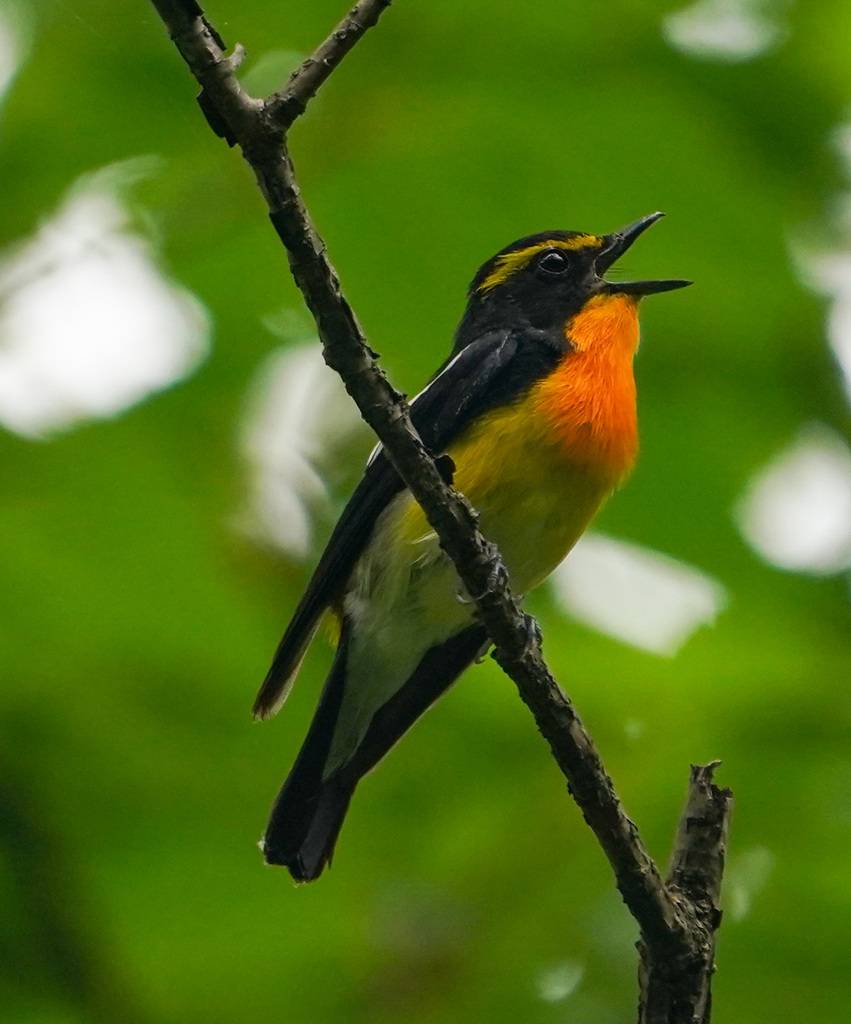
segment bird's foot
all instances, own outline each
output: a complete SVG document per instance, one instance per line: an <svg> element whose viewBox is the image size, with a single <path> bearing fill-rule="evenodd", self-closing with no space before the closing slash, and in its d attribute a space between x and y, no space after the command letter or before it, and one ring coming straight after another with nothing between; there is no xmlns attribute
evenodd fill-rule
<svg viewBox="0 0 851 1024"><path fill-rule="evenodd" d="M455 594L456 599L459 603L467 605L476 603L488 595L505 589L509 581L507 569L501 559L490 564L486 583L480 594L476 597L471 596L462 583L458 584Z"/></svg>

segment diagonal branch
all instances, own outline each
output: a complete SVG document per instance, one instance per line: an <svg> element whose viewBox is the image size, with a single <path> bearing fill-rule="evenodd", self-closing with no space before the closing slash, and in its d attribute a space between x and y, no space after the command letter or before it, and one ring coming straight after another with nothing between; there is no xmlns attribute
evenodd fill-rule
<svg viewBox="0 0 851 1024"><path fill-rule="evenodd" d="M305 111L306 105L343 59L369 28L374 27L382 13L391 4L393 0L359 0L326 40L317 49L290 77L282 89L268 99L267 108L276 123L285 130Z"/></svg>
<svg viewBox="0 0 851 1024"><path fill-rule="evenodd" d="M696 936L692 902L698 895L680 887L677 875L667 886L620 802L590 737L570 700L561 690L542 658L538 625L524 613L508 588L508 576L497 549L477 531L477 516L464 497L447 484L410 422L408 407L379 368L302 201L286 145L286 130L324 81L389 4L390 0L361 0L319 49L292 75L285 87L265 102L249 97L234 75L238 56L227 57L223 43L194 0L152 0L202 90L202 108L215 131L240 147L267 202L270 219L287 251L291 271L316 321L326 363L339 373L367 423L372 427L451 558L495 646L494 657L517 686L566 779L571 792L613 867L619 890L640 927L649 964L673 951L680 958L705 957L705 935ZM670 1022L690 1021L691 1017L670 1016ZM707 994L711 967L703 972Z"/></svg>

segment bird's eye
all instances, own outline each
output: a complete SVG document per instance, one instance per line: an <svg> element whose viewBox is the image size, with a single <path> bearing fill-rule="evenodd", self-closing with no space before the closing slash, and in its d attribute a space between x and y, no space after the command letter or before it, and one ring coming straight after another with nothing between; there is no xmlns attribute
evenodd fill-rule
<svg viewBox="0 0 851 1024"><path fill-rule="evenodd" d="M550 250L542 255L538 263L538 268L548 274L555 275L564 273L569 268L569 260L565 253L558 250Z"/></svg>

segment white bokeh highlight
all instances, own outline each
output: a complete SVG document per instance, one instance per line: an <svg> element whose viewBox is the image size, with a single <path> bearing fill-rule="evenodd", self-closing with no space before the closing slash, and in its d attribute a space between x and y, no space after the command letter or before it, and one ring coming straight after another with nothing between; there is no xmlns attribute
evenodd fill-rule
<svg viewBox="0 0 851 1024"><path fill-rule="evenodd" d="M21 19L12 17L16 13L13 8L5 9L0 7L0 103L8 90L23 60L25 45L24 40L27 33Z"/></svg>
<svg viewBox="0 0 851 1024"><path fill-rule="evenodd" d="M813 290L828 297L830 301L827 323L827 336L830 347L839 366L848 396L851 401L851 246L848 241L851 237L851 192L846 190L836 197L835 210L835 229L844 242L832 249L815 250L807 243L812 231L801 232L800 238L791 240L789 246L791 259L804 283ZM832 134L832 141L844 167L846 178L851 179L851 124L840 124Z"/></svg>
<svg viewBox="0 0 851 1024"><path fill-rule="evenodd" d="M585 535L553 575L552 584L556 598L570 616L599 631L640 649L660 655L673 656L699 627L713 623L727 601L725 587L704 572L653 550L594 532Z"/></svg>
<svg viewBox="0 0 851 1024"><path fill-rule="evenodd" d="M328 496L318 463L333 459L334 453L358 432L368 433L338 376L324 364L318 342L275 352L260 369L250 391L240 445L250 470L248 508L238 517L239 528L261 542L268 543L289 557L302 560L310 550L315 516L328 506Z"/></svg>
<svg viewBox="0 0 851 1024"><path fill-rule="evenodd" d="M829 297L830 305L827 321L827 338L842 375L847 395L851 398L851 250L842 249L820 254L809 253L792 245L792 255L805 282L816 291Z"/></svg>
<svg viewBox="0 0 851 1024"><path fill-rule="evenodd" d="M198 300L163 275L147 242L131 230L129 217L113 188L118 176L112 172L88 177L70 193L58 211L28 240L0 258L0 424L25 437L42 437L87 420L113 416L188 374L207 353L209 319Z"/></svg>
<svg viewBox="0 0 851 1024"><path fill-rule="evenodd" d="M744 920L751 912L755 901L768 885L775 866L775 857L769 849L764 847L753 847L732 859L725 873L724 886L725 913L729 913L734 921Z"/></svg>
<svg viewBox="0 0 851 1024"><path fill-rule="evenodd" d="M665 17L662 23L663 35L671 46L690 57L734 63L745 62L764 55L777 46L786 37L786 29L780 18L780 13L786 5L782 0L699 0L692 4Z"/></svg>
<svg viewBox="0 0 851 1024"><path fill-rule="evenodd" d="M565 1001L577 991L584 977L585 971L584 965L575 961L566 960L540 970L536 979L536 989L539 998L546 1003L555 1004Z"/></svg>
<svg viewBox="0 0 851 1024"><path fill-rule="evenodd" d="M792 443L755 474L736 510L736 518L744 538L765 561L784 570L821 575L838 573L851 567L851 451L841 438L826 427L813 425L804 429Z"/></svg>

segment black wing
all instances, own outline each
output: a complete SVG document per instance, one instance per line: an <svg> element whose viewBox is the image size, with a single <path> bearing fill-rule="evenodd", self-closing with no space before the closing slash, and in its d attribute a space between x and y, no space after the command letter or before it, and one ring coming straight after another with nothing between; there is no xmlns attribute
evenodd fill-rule
<svg viewBox="0 0 851 1024"><path fill-rule="evenodd" d="M427 447L436 455L444 450L472 421L491 408L512 401L548 371L564 353L564 342L536 330L491 332L453 353L411 405L412 421ZM378 517L405 485L379 445L333 531L326 548L278 648L271 667L254 703L254 714L261 718L270 716L285 699L304 654L326 609L339 599L355 565L368 542Z"/></svg>

